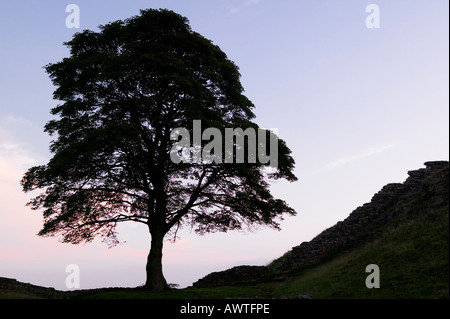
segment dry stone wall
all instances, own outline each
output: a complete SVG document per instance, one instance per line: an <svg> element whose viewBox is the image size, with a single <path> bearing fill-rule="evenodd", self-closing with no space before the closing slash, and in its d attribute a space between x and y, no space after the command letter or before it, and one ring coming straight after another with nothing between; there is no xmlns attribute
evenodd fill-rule
<svg viewBox="0 0 450 319"><path fill-rule="evenodd" d="M194 283L193 286L197 288L208 287L230 286L239 285L249 285L265 281L269 279L272 275L270 271L267 267L263 266L246 266L240 266L234 267L225 271L218 272L214 272L208 275Z"/></svg>
<svg viewBox="0 0 450 319"><path fill-rule="evenodd" d="M24 296L33 298L54 299L64 299L70 296L61 291L58 291L53 288L48 288L20 282L14 279L0 277L0 291L10 292L14 292L15 294L19 294Z"/></svg>
<svg viewBox="0 0 450 319"><path fill-rule="evenodd" d="M449 166L449 161L425 162L425 168L408 172L409 176L404 183L393 183L385 185L381 190L372 197L371 201L356 209L344 220L324 231L309 242L304 242L297 246L293 247L291 252L278 267L276 271L282 272L302 269L325 261L338 254L356 247L373 240L380 235L387 224L391 221L393 217L402 215L407 218L415 214L424 214L449 204L449 188L448 184Z"/></svg>

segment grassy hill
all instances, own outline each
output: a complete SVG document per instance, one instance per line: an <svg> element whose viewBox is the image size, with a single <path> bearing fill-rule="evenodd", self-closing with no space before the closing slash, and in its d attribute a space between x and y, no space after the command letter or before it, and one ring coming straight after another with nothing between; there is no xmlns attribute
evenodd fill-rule
<svg viewBox="0 0 450 319"><path fill-rule="evenodd" d="M377 240L325 263L304 270L292 277L278 284L273 284L273 295L279 297L307 293L316 298L449 298L449 226L448 221L449 211L447 206L431 214L404 221L395 226L391 227ZM378 264L380 271L380 288L368 289L365 284L365 280L369 273L364 272L367 264Z"/></svg>

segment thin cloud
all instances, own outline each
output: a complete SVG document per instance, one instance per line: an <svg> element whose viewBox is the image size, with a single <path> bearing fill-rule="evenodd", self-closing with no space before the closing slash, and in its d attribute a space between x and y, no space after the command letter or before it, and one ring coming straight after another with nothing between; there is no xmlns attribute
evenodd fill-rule
<svg viewBox="0 0 450 319"><path fill-rule="evenodd" d="M350 163L355 162L374 155L377 154L384 152L396 146L395 142L390 144L388 144L380 146L369 148L362 151L358 153L342 157L328 164L327 164L325 168L329 169L330 168L334 168L349 164Z"/></svg>
<svg viewBox="0 0 450 319"><path fill-rule="evenodd" d="M244 3L245 6L250 6L259 4L261 0L246 0Z"/></svg>
<svg viewBox="0 0 450 319"><path fill-rule="evenodd" d="M16 167L27 167L31 165L35 165L38 163L37 159L32 156L27 150L24 145L17 143L0 143L0 158L6 159L10 161Z"/></svg>
<svg viewBox="0 0 450 319"><path fill-rule="evenodd" d="M232 14L234 14L241 10L241 9L245 7L249 7L257 5L262 1L260 0L244 0L246 1L242 2L228 10Z"/></svg>
<svg viewBox="0 0 450 319"><path fill-rule="evenodd" d="M37 165L38 163L43 162L46 158L44 151L47 153L48 143L42 142L50 138L43 132L42 128L29 120L11 115L1 116L0 114L0 158L9 162L11 166L21 170L26 170L31 166ZM0 175L5 172L0 171Z"/></svg>

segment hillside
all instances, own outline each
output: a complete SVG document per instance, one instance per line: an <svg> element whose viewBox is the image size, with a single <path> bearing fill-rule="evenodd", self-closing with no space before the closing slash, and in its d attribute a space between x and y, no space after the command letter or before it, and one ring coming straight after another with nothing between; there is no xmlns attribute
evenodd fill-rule
<svg viewBox="0 0 450 319"><path fill-rule="evenodd" d="M363 246L368 243L380 238L397 225L417 218L421 219L443 209L448 211L449 203L449 181L448 162L441 161L439 162L425 162L426 168L407 172L409 176L404 183L396 183L388 184L372 197L371 201L356 209L344 220L325 230L309 242L303 242L299 246L293 247L290 253L272 263L272 269L281 272L300 269L321 263L347 251Z"/></svg>
<svg viewBox="0 0 450 319"><path fill-rule="evenodd" d="M191 288L173 290L165 293L155 294L136 289L103 289L65 293L46 288L20 283L10 279L0 278L0 298L184 298L188 299L203 298L252 298L256 296L270 298L381 298L449 298L449 161L426 162L424 168L408 172L409 177L402 183L389 184L384 187L367 203L351 212L346 219L325 230L309 242L303 242L284 255L266 266L240 266L224 271L212 273L199 280ZM377 264L380 271L380 288L368 289L364 283L369 274L365 271L368 264Z"/></svg>
<svg viewBox="0 0 450 319"><path fill-rule="evenodd" d="M431 297L448 298L449 244L448 218L449 212L449 166L447 161L426 162L424 168L408 172L409 176L404 183L387 184L369 202L354 210L346 219L327 229L310 241L302 243L266 267L239 266L223 272L212 273L194 283L194 287L216 287L224 285L244 285L273 280L285 280L273 291L284 291L286 295L307 293L317 297L356 297L369 291L365 286L364 281L366 277L365 269L368 264L377 264L383 276L383 292L387 292L386 285L393 285L385 297ZM350 289L363 288L360 295L349 292L350 282L359 282ZM428 293L417 287L427 287ZM319 285L322 280L325 285ZM318 292L314 287L320 287ZM341 290L347 291L341 294Z"/></svg>

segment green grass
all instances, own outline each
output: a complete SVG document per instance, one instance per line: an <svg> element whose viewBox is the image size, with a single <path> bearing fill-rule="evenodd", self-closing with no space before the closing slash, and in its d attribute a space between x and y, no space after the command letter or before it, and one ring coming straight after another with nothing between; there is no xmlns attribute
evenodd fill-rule
<svg viewBox="0 0 450 319"><path fill-rule="evenodd" d="M307 293L316 298L449 298L449 234L448 207L434 213L409 220L387 230L381 238L357 250L353 251L324 264L312 268L303 272L281 284L274 291L275 296L288 296ZM369 273L364 272L367 264L378 264L380 271L380 288L368 289L365 284L365 280Z"/></svg>
<svg viewBox="0 0 450 319"><path fill-rule="evenodd" d="M173 290L161 293L157 293L147 292L139 289L133 290L132 289L120 291L102 292L94 294L87 294L80 297L84 299L213 299L236 298L251 298L260 296L260 286L246 286L244 287L228 287L206 288L196 288L174 289Z"/></svg>
<svg viewBox="0 0 450 319"><path fill-rule="evenodd" d="M31 296L23 293L20 293L9 291L0 290L0 299L33 299L35 298Z"/></svg>
<svg viewBox="0 0 450 319"><path fill-rule="evenodd" d="M140 291L107 292L86 296L86 298L140 298L206 299L211 298L215 299L243 297L248 298L254 297L285 298L308 294L317 299L373 298L388 299L411 298L415 299L430 298L449 298L449 212L447 207L426 215L422 215L410 220L392 221L381 238L360 248L322 264L302 271L282 281L271 282L253 286L208 288L199 289L195 288L177 289L163 293L152 293ZM380 272L380 288L367 288L365 284L366 277L370 274L365 272L367 264L375 264L379 266Z"/></svg>

